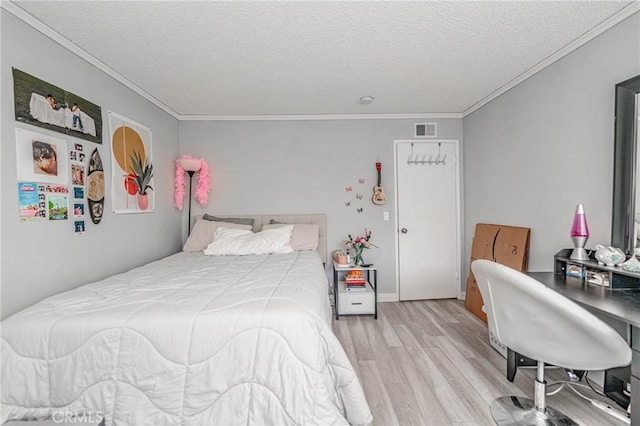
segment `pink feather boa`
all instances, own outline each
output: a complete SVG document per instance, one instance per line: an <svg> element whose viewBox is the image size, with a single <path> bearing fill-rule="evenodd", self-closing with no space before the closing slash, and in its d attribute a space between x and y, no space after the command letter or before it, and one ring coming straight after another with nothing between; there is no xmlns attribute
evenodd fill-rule
<svg viewBox="0 0 640 426"><path fill-rule="evenodd" d="M184 188L185 184L185 171L181 165L180 159L192 159L200 161L201 167L199 171L195 173L197 177L197 185L194 195L200 206L205 207L208 201L208 197L211 187L209 169L207 164L204 159L199 159L188 155L184 155L176 160L176 172L174 181L175 187L174 204L180 211L183 206L185 190Z"/></svg>

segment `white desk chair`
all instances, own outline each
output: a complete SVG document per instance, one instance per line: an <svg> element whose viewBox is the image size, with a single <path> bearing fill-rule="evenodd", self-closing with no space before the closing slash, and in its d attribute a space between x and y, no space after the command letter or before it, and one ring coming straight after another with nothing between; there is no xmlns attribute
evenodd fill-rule
<svg viewBox="0 0 640 426"><path fill-rule="evenodd" d="M534 400L515 396L502 397L493 401L491 407L492 415L497 425L568 425L576 423L555 409L546 406L546 384L544 374L545 363L576 370L600 370L629 365L632 358L632 353L626 341L614 330L602 321L578 305L529 276L500 264L486 260L475 260L471 266L483 299L488 321L494 329L498 339L509 348L518 353L537 361L537 374L534 391Z"/></svg>

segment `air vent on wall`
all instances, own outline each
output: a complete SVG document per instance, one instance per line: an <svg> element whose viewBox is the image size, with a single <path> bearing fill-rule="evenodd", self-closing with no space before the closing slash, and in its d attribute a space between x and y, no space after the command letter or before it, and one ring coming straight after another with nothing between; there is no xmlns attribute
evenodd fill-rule
<svg viewBox="0 0 640 426"><path fill-rule="evenodd" d="M415 130L414 136L417 138L433 138L437 137L437 123L415 123L414 131Z"/></svg>

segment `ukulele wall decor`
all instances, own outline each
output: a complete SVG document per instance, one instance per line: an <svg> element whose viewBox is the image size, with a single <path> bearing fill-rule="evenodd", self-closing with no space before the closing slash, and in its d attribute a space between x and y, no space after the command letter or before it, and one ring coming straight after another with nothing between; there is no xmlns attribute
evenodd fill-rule
<svg viewBox="0 0 640 426"><path fill-rule="evenodd" d="M387 198L383 188L381 184L381 171L382 167L381 162L376 162L376 167L378 178L378 182L376 186L374 186L373 191L372 200L373 204L378 205L383 205L387 203Z"/></svg>

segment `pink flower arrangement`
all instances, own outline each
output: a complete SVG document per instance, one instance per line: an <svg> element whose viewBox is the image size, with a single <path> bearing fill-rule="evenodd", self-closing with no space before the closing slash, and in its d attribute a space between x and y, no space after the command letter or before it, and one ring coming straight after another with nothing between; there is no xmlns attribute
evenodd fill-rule
<svg viewBox="0 0 640 426"><path fill-rule="evenodd" d="M371 230L365 228L364 236L356 236L354 239L350 233L348 236L348 240L344 242L348 250L352 250L351 249L355 250L355 265L362 265L364 262L362 257L362 253L364 249L368 249L372 247L378 247L369 241L372 234Z"/></svg>
<svg viewBox="0 0 640 426"><path fill-rule="evenodd" d="M184 154L182 157L176 160L176 172L174 182L175 186L174 203L177 208L181 210L183 206L184 196L185 188L184 190L185 183L184 181L185 171L182 167L180 160L181 158L199 160L201 166L200 170L196 172L197 178L197 184L194 196L199 204L203 207L207 206L209 192L211 190L210 175L208 166L204 159L198 159Z"/></svg>

